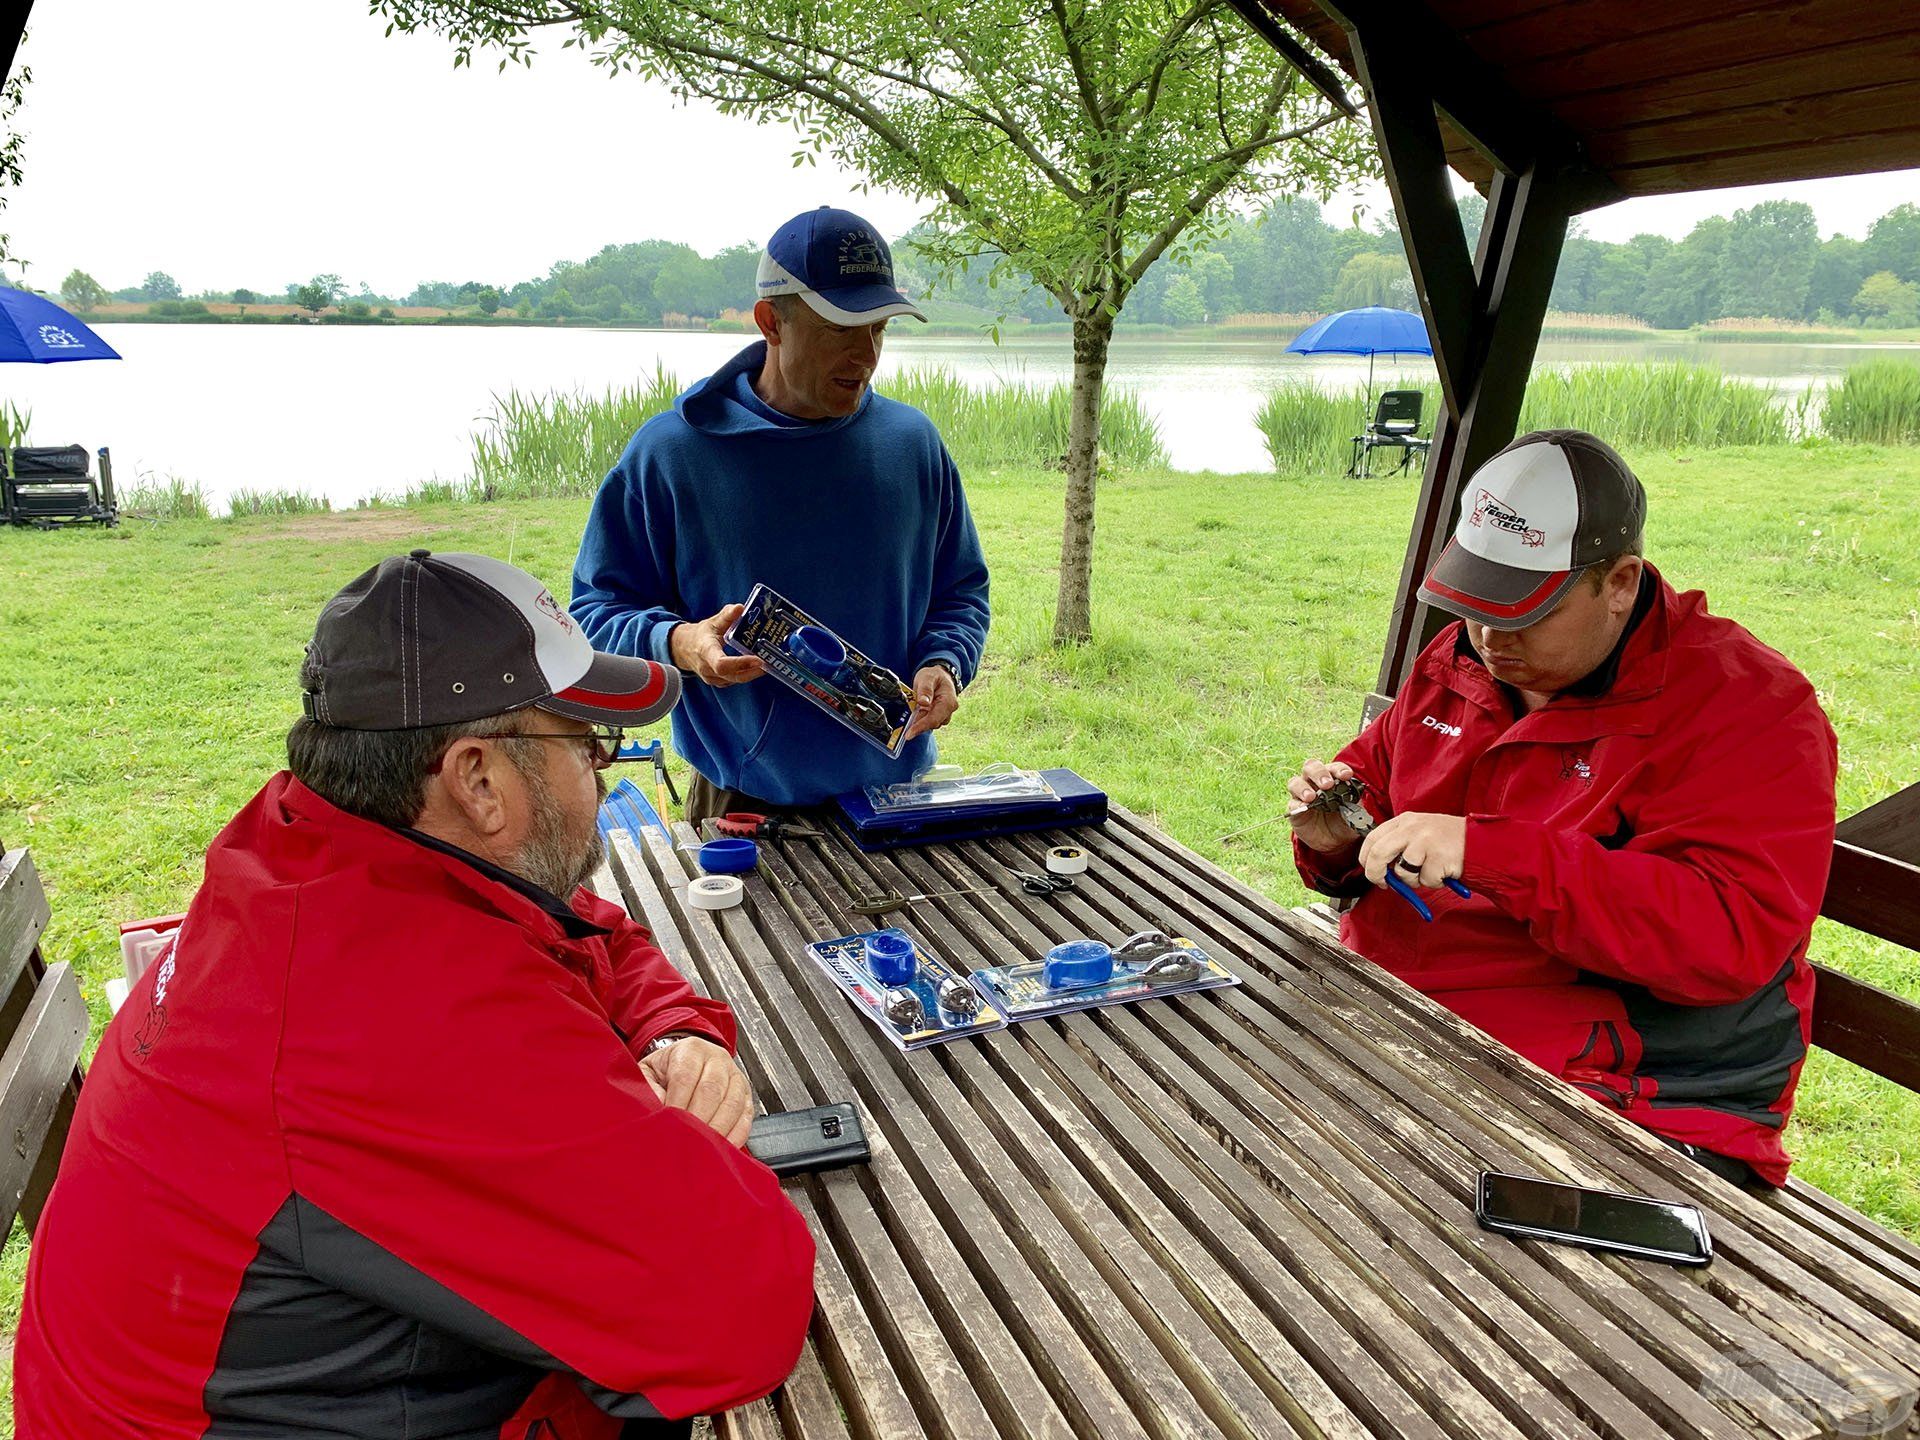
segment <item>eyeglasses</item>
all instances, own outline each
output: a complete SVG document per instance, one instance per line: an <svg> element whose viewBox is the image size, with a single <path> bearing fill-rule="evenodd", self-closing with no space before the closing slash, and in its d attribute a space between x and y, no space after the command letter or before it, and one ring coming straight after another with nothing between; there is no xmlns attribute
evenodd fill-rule
<svg viewBox="0 0 1920 1440"><path fill-rule="evenodd" d="M568 741L585 744L588 750L590 762L595 770L605 769L623 758L620 753L624 742L624 733L621 727L611 727L603 730L592 730L584 733L538 732L515 732L491 738L506 739L542 739ZM638 752L625 758L632 759L640 758Z"/></svg>

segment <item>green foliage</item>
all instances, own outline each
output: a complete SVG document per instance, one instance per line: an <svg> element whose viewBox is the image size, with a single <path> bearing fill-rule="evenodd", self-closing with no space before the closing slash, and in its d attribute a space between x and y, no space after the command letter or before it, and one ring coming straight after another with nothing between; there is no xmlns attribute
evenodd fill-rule
<svg viewBox="0 0 1920 1440"><path fill-rule="evenodd" d="M662 367L648 380L593 396L578 392L531 396L515 391L496 398L484 429L474 435L469 481L461 491L463 497L490 501L514 498L592 495L635 433L648 420L670 407L683 387Z"/></svg>
<svg viewBox="0 0 1920 1440"><path fill-rule="evenodd" d="M346 287L338 274L322 274L315 276L308 282L290 287L289 296L291 302L315 315L338 302Z"/></svg>
<svg viewBox="0 0 1920 1440"><path fill-rule="evenodd" d="M154 520L200 520L210 518L211 507L206 490L199 482L185 480L171 474L162 479L144 475L122 495L122 509L127 515Z"/></svg>
<svg viewBox="0 0 1920 1440"><path fill-rule="evenodd" d="M1405 306L1411 299L1410 275L1404 256L1368 252L1354 255L1342 267L1336 280L1332 297L1332 308L1338 310L1374 306ZM1406 293L1401 295L1404 281Z"/></svg>
<svg viewBox="0 0 1920 1440"><path fill-rule="evenodd" d="M978 390L966 386L950 369L931 367L903 371L878 383L877 388L889 397L918 408L930 418L965 474L1010 467L1062 469L1068 442L1070 387L1063 382L1049 387L1016 383ZM1103 467L1132 470L1163 467L1169 462L1154 419L1132 392L1109 390L1103 403L1100 452Z"/></svg>
<svg viewBox="0 0 1920 1440"><path fill-rule="evenodd" d="M0 215L4 214L13 192L22 183L25 133L17 122L31 75L30 68L19 61L19 50L24 48L28 33L22 28L14 61L0 94ZM9 235L0 230L0 264L20 261L12 250Z"/></svg>
<svg viewBox="0 0 1920 1440"><path fill-rule="evenodd" d="M1624 363L1534 371L1522 408L1518 429L1575 428L1587 430L1619 448L1781 444L1789 438L1787 419L1769 387L1724 375L1714 367L1673 363L1645 364ZM1307 379L1289 381L1269 393L1255 419L1277 472L1290 475L1341 475L1349 462L1351 439L1358 431L1366 398L1362 391L1322 392ZM1441 401L1436 383L1414 386L1395 382L1393 388L1417 388L1423 391L1422 432L1430 434Z"/></svg>
<svg viewBox="0 0 1920 1440"><path fill-rule="evenodd" d="M1910 327L1920 323L1920 284L1899 279L1893 272L1883 270L1870 275L1863 281L1854 299L1854 308L1872 321L1896 328Z"/></svg>
<svg viewBox="0 0 1920 1440"><path fill-rule="evenodd" d="M61 295L69 306L80 313L95 311L109 300L108 293L103 286L89 274L77 268L70 272L61 285Z"/></svg>
<svg viewBox="0 0 1920 1440"><path fill-rule="evenodd" d="M1822 418L1822 429L1830 438L1895 445L1920 445L1920 365L1896 360L1874 360L1850 367L1840 384L1827 390Z"/></svg>
<svg viewBox="0 0 1920 1440"><path fill-rule="evenodd" d="M266 488L260 489L243 488L233 491L228 498L228 519L250 516L285 515L300 515L330 512L332 503L326 497L295 490Z"/></svg>
<svg viewBox="0 0 1920 1440"><path fill-rule="evenodd" d="M145 299L152 301L178 301L182 293L178 284L168 273L156 270L148 274L141 287Z"/></svg>

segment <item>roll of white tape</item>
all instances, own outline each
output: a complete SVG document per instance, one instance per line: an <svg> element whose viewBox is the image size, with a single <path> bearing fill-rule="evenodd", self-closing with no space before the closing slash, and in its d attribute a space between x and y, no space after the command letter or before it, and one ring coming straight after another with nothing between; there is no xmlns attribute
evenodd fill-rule
<svg viewBox="0 0 1920 1440"><path fill-rule="evenodd" d="M724 910L740 905L744 898L744 885L738 877L727 875L712 875L693 880L688 887L688 902L695 909L710 911Z"/></svg>
<svg viewBox="0 0 1920 1440"><path fill-rule="evenodd" d="M1088 854L1081 848L1072 846L1058 846L1048 850L1045 859L1046 869L1051 874L1067 876L1076 875L1086 872L1089 866Z"/></svg>

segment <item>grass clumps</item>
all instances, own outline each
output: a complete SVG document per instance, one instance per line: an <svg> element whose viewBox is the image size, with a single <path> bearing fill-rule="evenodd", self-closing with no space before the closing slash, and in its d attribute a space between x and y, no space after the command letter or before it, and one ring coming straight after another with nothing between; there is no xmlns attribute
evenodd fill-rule
<svg viewBox="0 0 1920 1440"><path fill-rule="evenodd" d="M1850 367L1840 384L1827 391L1821 426L1831 439L1884 444L1920 444L1920 366L1895 360L1874 360Z"/></svg>

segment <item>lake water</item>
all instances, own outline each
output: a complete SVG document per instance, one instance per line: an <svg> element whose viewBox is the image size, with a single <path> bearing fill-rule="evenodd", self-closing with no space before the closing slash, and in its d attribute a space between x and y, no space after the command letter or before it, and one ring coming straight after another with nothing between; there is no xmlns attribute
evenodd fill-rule
<svg viewBox="0 0 1920 1440"><path fill-rule="evenodd" d="M677 332L495 328L109 325L99 328L125 362L9 366L0 371L0 398L31 409L35 443L110 446L123 490L143 475L197 480L217 502L237 488L292 488L325 495L338 506L377 492L396 493L419 481L465 475L473 431L484 423L495 394L583 389L594 393L665 367L689 384L744 346L745 337ZM1308 376L1326 388L1358 387L1367 376L1364 358L1287 356L1280 338L1183 341L1157 336L1115 342L1108 382L1138 393L1159 419L1173 463L1184 470L1263 471L1269 464L1252 419L1264 391L1283 378ZM1824 385L1854 362L1891 351L1920 361L1920 346L1557 342L1542 344L1541 364L1688 358L1768 381L1786 392ZM904 328L889 338L880 376L903 366L942 364L976 387L1010 379L1049 383L1070 377L1071 357L1065 338L1013 340L996 348L983 338L917 338ZM1377 363L1378 380L1431 377L1431 362L1411 357Z"/></svg>

